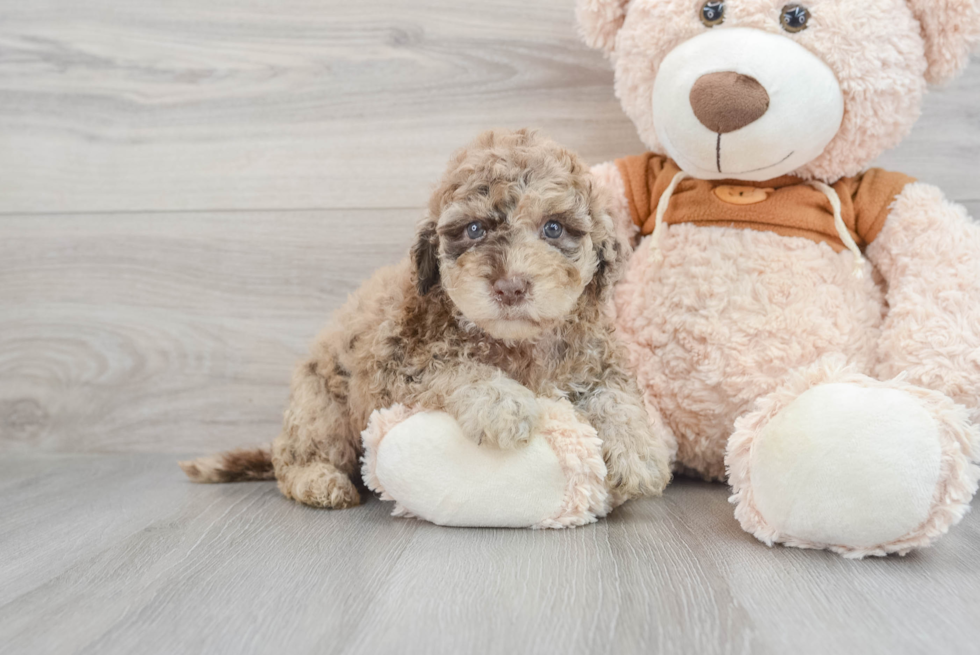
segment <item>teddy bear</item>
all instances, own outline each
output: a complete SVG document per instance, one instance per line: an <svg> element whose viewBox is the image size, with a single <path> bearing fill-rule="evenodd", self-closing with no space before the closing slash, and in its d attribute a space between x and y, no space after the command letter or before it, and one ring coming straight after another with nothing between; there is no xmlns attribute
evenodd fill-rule
<svg viewBox="0 0 980 655"><path fill-rule="evenodd" d="M615 71L615 93L650 152L600 164L592 170L612 195L619 233L634 246L627 272L615 290L612 310L653 422L675 453L675 471L730 483L735 516L744 530L766 543L833 551L850 558L901 553L929 545L963 517L977 488L980 466L980 228L935 186L867 166L911 131L928 85L950 80L965 64L980 35L980 3L975 0L815 0L788 4L783 0L578 0L577 17L585 42L609 56Z"/></svg>

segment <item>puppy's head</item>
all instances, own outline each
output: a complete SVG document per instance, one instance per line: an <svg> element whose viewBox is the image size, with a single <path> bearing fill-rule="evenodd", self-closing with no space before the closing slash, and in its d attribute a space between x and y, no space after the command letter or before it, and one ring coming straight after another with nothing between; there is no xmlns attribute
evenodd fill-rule
<svg viewBox="0 0 980 655"><path fill-rule="evenodd" d="M587 168L575 155L526 129L514 132L494 131L483 133L474 143L455 154L442 181L432 197L427 218L421 224L413 252L419 293L424 295L439 284L462 314L494 338L515 340L530 339L554 327L580 307L598 306L618 267L619 251L603 193L594 184Z"/></svg>

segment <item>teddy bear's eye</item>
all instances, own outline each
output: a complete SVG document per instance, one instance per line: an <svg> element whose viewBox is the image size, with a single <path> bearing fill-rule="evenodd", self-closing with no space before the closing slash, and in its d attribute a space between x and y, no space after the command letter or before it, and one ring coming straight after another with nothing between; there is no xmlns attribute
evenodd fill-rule
<svg viewBox="0 0 980 655"><path fill-rule="evenodd" d="M782 11L780 22L784 30L793 33L797 33L807 29L810 17L810 12L804 7L800 5L786 5Z"/></svg>
<svg viewBox="0 0 980 655"><path fill-rule="evenodd" d="M724 23L725 7L724 1L709 1L704 3L700 11L700 18L703 24L708 27L713 27Z"/></svg>

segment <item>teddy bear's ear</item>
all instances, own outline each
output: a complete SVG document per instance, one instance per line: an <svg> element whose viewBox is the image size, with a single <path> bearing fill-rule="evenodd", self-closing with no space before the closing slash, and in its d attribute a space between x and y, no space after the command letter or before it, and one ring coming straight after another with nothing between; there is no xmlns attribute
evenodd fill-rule
<svg viewBox="0 0 980 655"><path fill-rule="evenodd" d="M590 47L603 50L607 55L612 54L615 45L616 35L623 24L625 19L629 0L577 0L576 14L580 29L585 41Z"/></svg>
<svg viewBox="0 0 980 655"><path fill-rule="evenodd" d="M980 41L980 0L907 0L908 4L921 26L926 48L926 56L928 64L926 79L930 84L939 84L952 78L967 64L970 54Z"/></svg>

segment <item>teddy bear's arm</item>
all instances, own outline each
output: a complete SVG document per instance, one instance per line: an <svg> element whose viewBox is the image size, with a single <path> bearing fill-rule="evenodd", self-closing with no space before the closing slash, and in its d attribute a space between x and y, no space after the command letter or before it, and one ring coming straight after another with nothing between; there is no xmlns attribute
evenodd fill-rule
<svg viewBox="0 0 980 655"><path fill-rule="evenodd" d="M883 230L867 250L868 257L886 281L888 310L878 350L877 377L887 380L905 371L910 382L943 392L968 408L973 422L980 422L980 226L969 218L964 208L947 201L940 189L921 183L907 185L895 201Z"/></svg>
<svg viewBox="0 0 980 655"><path fill-rule="evenodd" d="M610 212L615 228L617 237L623 244L628 244L631 249L635 248L640 236L638 227L633 223L630 210L624 182L618 168L614 162L606 162L592 167L591 172L601 186L606 189L610 200Z"/></svg>

